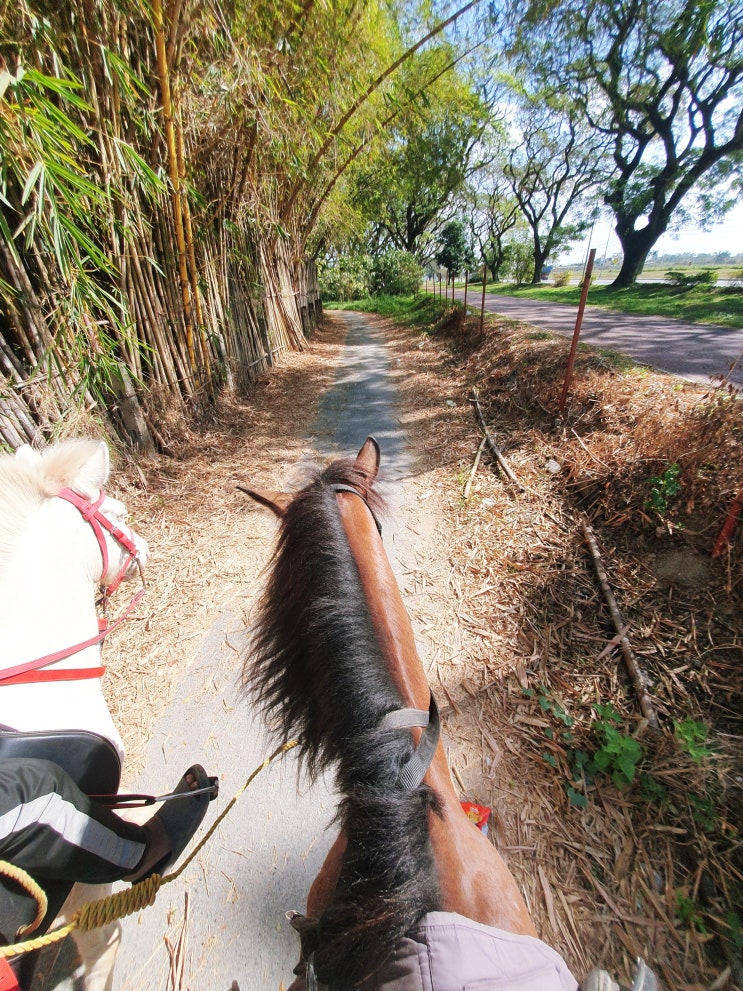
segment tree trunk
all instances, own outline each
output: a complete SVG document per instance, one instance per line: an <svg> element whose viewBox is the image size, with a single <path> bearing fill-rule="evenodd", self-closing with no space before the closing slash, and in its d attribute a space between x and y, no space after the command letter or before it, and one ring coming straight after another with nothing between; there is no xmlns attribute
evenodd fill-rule
<svg viewBox="0 0 743 991"><path fill-rule="evenodd" d="M658 239L666 231L667 223L660 221L648 225L638 231L634 230L635 217L626 221L618 220L615 229L618 238L622 247L623 259L619 274L609 288L615 289L626 288L634 284L638 276L642 271L648 255Z"/></svg>

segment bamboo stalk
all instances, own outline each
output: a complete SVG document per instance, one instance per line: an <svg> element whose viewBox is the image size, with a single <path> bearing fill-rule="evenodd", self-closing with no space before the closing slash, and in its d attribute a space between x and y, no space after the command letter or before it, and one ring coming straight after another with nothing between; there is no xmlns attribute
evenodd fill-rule
<svg viewBox="0 0 743 991"><path fill-rule="evenodd" d="M647 688L647 677L640 668L625 632L626 626L610 586L607 574L603 564L596 539L590 524L584 520L582 524L583 532L590 551L601 589L612 619L627 670L633 685L641 711L651 727L658 728L658 718Z"/></svg>
<svg viewBox="0 0 743 991"><path fill-rule="evenodd" d="M463 497L465 501L469 499L472 483L478 467L482 452L487 441L486 436L483 436L481 440L475 456L474 462L463 490Z"/></svg>
<svg viewBox="0 0 743 991"><path fill-rule="evenodd" d="M163 120L167 152L167 165L171 188L171 199L178 259L178 270L185 327L187 352L192 372L196 375L197 367L193 336L193 324L190 282L188 272L186 243L182 210L180 177L178 168L176 126L172 99L166 42L162 0L153 0L152 7L157 59L158 75L163 107Z"/></svg>
<svg viewBox="0 0 743 991"><path fill-rule="evenodd" d="M474 405L477 418L483 432L487 444L497 461L499 465L510 480L522 491L528 491L526 487L516 477L496 443L494 438L485 422L479 402L477 389L473 387L473 393L471 401Z"/></svg>

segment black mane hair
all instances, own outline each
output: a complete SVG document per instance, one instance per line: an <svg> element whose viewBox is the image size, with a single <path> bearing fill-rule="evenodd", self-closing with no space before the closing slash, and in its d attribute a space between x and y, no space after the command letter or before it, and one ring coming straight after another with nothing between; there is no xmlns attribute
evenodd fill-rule
<svg viewBox="0 0 743 991"><path fill-rule="evenodd" d="M381 964L396 942L422 915L439 907L438 887L428 832L428 809L437 807L434 794L426 785L407 793L395 784L400 769L414 750L409 732L377 729L383 715L403 706L378 645L356 566L341 522L333 484L351 485L358 490L376 515L383 510L383 501L372 488L372 480L351 461L335 461L296 496L284 515L266 589L259 604L245 677L247 687L281 737L299 736L299 753L312 777L325 767L333 767L342 797L337 816L349 842L336 895L313 931L314 963L318 979L336 991L349 991Z"/></svg>

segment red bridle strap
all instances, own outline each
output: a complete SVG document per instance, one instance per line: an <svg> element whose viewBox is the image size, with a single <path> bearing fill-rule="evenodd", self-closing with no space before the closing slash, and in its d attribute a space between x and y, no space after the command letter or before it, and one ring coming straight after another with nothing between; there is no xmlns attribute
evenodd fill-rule
<svg viewBox="0 0 743 991"><path fill-rule="evenodd" d="M140 589L133 598L126 609L116 620L95 636L85 641L37 659L18 665L0 671L0 687L6 685L65 680L80 680L101 676L106 672L104 667L78 669L64 669L53 671L38 670L73 655L78 652L102 642L109 633L121 624L139 602L145 593L145 589Z"/></svg>
<svg viewBox="0 0 743 991"><path fill-rule="evenodd" d="M110 595L122 581L131 563L137 559L138 550L131 536L123 531L113 523L100 511L100 507L105 499L105 492L101 489L97 500L93 503L70 488L63 488L58 492L58 497L70 503L78 509L82 516L91 526L94 532L102 554L103 565L102 576L108 571L108 552L104 533L102 527L106 529L117 542L126 550L128 555L117 576L106 588L106 595Z"/></svg>

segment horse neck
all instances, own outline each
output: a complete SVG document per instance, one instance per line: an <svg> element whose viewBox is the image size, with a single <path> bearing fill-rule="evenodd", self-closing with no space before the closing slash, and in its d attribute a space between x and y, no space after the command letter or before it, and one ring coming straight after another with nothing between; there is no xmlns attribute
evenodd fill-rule
<svg viewBox="0 0 743 991"><path fill-rule="evenodd" d="M101 555L93 534L76 509L60 500L50 498L30 516L0 574L0 626L3 630L3 666L29 659L87 640L96 633L95 586L101 567ZM64 666L97 665L100 651L97 645L70 659Z"/></svg>
<svg viewBox="0 0 743 991"><path fill-rule="evenodd" d="M358 570L370 615L384 659L404 706L427 710L429 703L429 688L427 678L417 651L413 630L388 558L372 517L362 500L350 493L340 492L337 497L342 524Z"/></svg>

